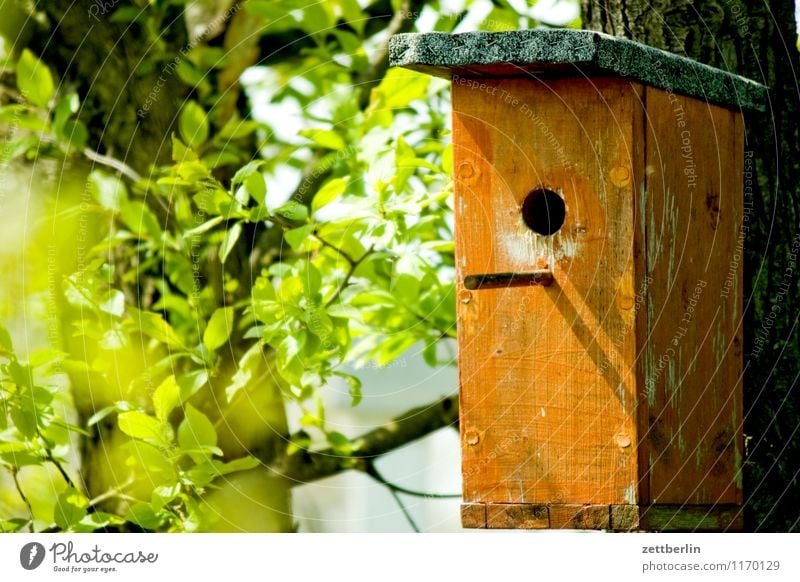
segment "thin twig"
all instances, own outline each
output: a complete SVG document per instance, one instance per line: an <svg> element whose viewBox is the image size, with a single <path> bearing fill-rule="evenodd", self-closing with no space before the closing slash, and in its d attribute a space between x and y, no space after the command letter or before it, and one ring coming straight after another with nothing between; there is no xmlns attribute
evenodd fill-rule
<svg viewBox="0 0 800 582"><path fill-rule="evenodd" d="M123 494L124 490L131 486L135 480L131 477L122 484L103 493L94 498L89 501L89 506L96 506L106 500Z"/></svg>
<svg viewBox="0 0 800 582"><path fill-rule="evenodd" d="M68 486L74 489L79 490L75 483L72 479L68 474L65 469L62 465L52 454L49 448L45 448L46 452L45 459L50 462L54 464L59 472L65 480Z"/></svg>
<svg viewBox="0 0 800 582"><path fill-rule="evenodd" d="M135 182L141 180L141 175L135 170L124 162L113 157L101 154L89 148L84 148L80 151L86 158L98 164L115 170ZM50 144L56 144L57 140L52 136L42 132L35 132L40 141Z"/></svg>
<svg viewBox="0 0 800 582"><path fill-rule="evenodd" d="M90 160L96 163L116 170L130 179L135 182L141 180L141 175L131 167L120 160L106 155L101 154L89 148L84 148L81 153Z"/></svg>
<svg viewBox="0 0 800 582"><path fill-rule="evenodd" d="M17 491L19 495L25 504L29 512L30 516L30 521L32 521L34 517L33 514L33 510L30 502L26 495L23 491L20 483L18 477L18 473L19 469L17 467L13 467L11 471L14 483Z"/></svg>
<svg viewBox="0 0 800 582"><path fill-rule="evenodd" d="M408 510L402 500L394 490L390 489L388 490L400 508L409 524L411 526L415 533L422 533Z"/></svg>
<svg viewBox="0 0 800 582"><path fill-rule="evenodd" d="M407 303L400 303L406 310L406 311L415 317L421 322L429 326L429 328L439 333L441 339L457 339L457 333L442 328L434 324L426 317L418 313L406 304Z"/></svg>
<svg viewBox="0 0 800 582"><path fill-rule="evenodd" d="M321 242L323 246L330 248L343 258L352 266L356 264L356 260L352 258L352 256L347 253L321 237L317 233L313 233L313 236Z"/></svg>
<svg viewBox="0 0 800 582"><path fill-rule="evenodd" d="M10 96L12 100L22 104L27 104L27 102L23 95L17 91L11 88L4 85L0 85L0 92L9 96Z"/></svg>
<svg viewBox="0 0 800 582"><path fill-rule="evenodd" d="M400 493L411 496L418 497L436 499L454 499L461 498L462 494L450 494L428 493L407 489L388 481L379 472L372 461L368 460L364 465L364 472L376 481L390 490L396 493Z"/></svg>
<svg viewBox="0 0 800 582"><path fill-rule="evenodd" d="M344 278L334 294L325 304L326 308L331 306L339 297L344 290L349 284L351 278L358 267L374 250L374 245L372 245L360 258L350 265L350 267Z"/></svg>

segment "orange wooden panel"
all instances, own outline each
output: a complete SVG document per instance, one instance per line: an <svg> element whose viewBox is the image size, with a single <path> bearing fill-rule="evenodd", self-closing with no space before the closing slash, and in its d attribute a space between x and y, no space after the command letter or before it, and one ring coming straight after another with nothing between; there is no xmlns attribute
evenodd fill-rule
<svg viewBox="0 0 800 582"><path fill-rule="evenodd" d="M459 334L459 365L465 502L589 504L637 503L635 294L643 270L634 267L634 198L642 151L633 144L641 139L640 86L618 79L569 79L545 80L515 79L481 79L482 84L453 84L454 155ZM520 207L527 193L540 186L557 192L566 200L566 220L560 231L550 238L534 234L521 220ZM465 275L528 271L543 266L552 267L556 280L553 286L466 290L462 284Z"/></svg>
<svg viewBox="0 0 800 582"><path fill-rule="evenodd" d="M659 504L741 504L742 412L741 379L741 259L735 264L742 219L742 189L743 133L739 114L699 101L647 87L646 92L647 121L645 214L647 271L652 280L648 294L645 390L649 416L641 432L647 443L650 501Z"/></svg>

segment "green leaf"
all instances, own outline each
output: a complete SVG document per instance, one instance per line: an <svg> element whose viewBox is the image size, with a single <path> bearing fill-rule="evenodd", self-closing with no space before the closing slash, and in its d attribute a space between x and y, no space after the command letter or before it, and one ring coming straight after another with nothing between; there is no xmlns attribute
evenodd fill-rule
<svg viewBox="0 0 800 582"><path fill-rule="evenodd" d="M29 387L29 388L33 386L33 381L32 368L28 365L24 365L13 359L7 366L6 369L7 374L13 381L15 383L20 386Z"/></svg>
<svg viewBox="0 0 800 582"><path fill-rule="evenodd" d="M299 351L302 346L296 337L290 335L283 338L277 345L278 363L278 370L282 377L286 379L292 385L298 386L304 370L303 363L298 355Z"/></svg>
<svg viewBox="0 0 800 582"><path fill-rule="evenodd" d="M235 246L241 234L242 230L241 223L237 222L227 231L224 239L219 248L219 255L220 261L224 264L228 256Z"/></svg>
<svg viewBox="0 0 800 582"><path fill-rule="evenodd" d="M297 228L286 231L283 237L293 250L299 251L305 241L311 236L314 231L315 227L313 224L309 224Z"/></svg>
<svg viewBox="0 0 800 582"><path fill-rule="evenodd" d="M15 519L5 520L0 519L0 533L13 533L19 531L24 527L28 526L30 522L30 519L20 518L13 518Z"/></svg>
<svg viewBox="0 0 800 582"><path fill-rule="evenodd" d="M217 433L212 423L205 415L189 404L185 408L185 417L178 429L178 442L182 450L188 453L195 462L199 463L209 457L211 450L215 448L217 443Z"/></svg>
<svg viewBox="0 0 800 582"><path fill-rule="evenodd" d="M50 100L54 95L55 87L51 73L48 67L41 61L28 49L24 49L18 62L16 71L17 85L20 91L27 100L42 108L47 108Z"/></svg>
<svg viewBox="0 0 800 582"><path fill-rule="evenodd" d="M354 407L360 403L362 399L362 383L360 379L352 375L340 372L334 372L334 374L344 379L349 384L349 394L351 398L351 405Z"/></svg>
<svg viewBox="0 0 800 582"><path fill-rule="evenodd" d="M180 494L181 488L180 482L174 483L157 487L152 491L151 502L153 508L159 511L167 504L173 500Z"/></svg>
<svg viewBox="0 0 800 582"><path fill-rule="evenodd" d="M16 138L8 140L0 150L0 167L4 167L10 162L24 155L33 148L38 148L39 140L37 136L26 133ZM0 123L4 120L0 119Z"/></svg>
<svg viewBox="0 0 800 582"><path fill-rule="evenodd" d="M161 240L162 230L155 215L144 203L138 200L124 202L121 206L120 217L122 221L133 234L140 238L146 239Z"/></svg>
<svg viewBox="0 0 800 582"><path fill-rule="evenodd" d="M177 383L178 383L181 402L184 402L200 390L208 381L208 372L204 370L200 370L183 375L179 378Z"/></svg>
<svg viewBox="0 0 800 582"><path fill-rule="evenodd" d="M96 511L85 516L73 529L79 532L90 532L113 525L119 525L125 522L120 516L104 512Z"/></svg>
<svg viewBox="0 0 800 582"><path fill-rule="evenodd" d="M453 172L453 150L452 143L447 145L442 153L442 168L447 175L452 176Z"/></svg>
<svg viewBox="0 0 800 582"><path fill-rule="evenodd" d="M76 93L72 92L59 98L54 110L53 119L52 123L54 130L58 133L62 131L66 122L72 115L78 111L80 103L79 99Z"/></svg>
<svg viewBox="0 0 800 582"><path fill-rule="evenodd" d="M254 199L262 202L267 192L266 184L263 175L259 172L255 172L246 178L244 185L250 196Z"/></svg>
<svg viewBox="0 0 800 582"><path fill-rule="evenodd" d="M209 350L215 350L225 344L229 337L233 328L234 311L233 307L217 308L212 315L205 330L203 337L203 342Z"/></svg>
<svg viewBox="0 0 800 582"><path fill-rule="evenodd" d="M217 216L211 219L192 229L185 231L183 235L183 238L187 239L204 233L223 221L225 217Z"/></svg>
<svg viewBox="0 0 800 582"><path fill-rule="evenodd" d="M105 350L114 351L119 350L129 345L128 337L120 325L115 324L114 326L103 333L98 345Z"/></svg>
<svg viewBox="0 0 800 582"><path fill-rule="evenodd" d="M261 462L254 457L249 456L247 457L239 458L227 463L215 463L220 475L224 475L239 471L248 470L261 466Z"/></svg>
<svg viewBox="0 0 800 582"><path fill-rule="evenodd" d="M0 455L0 466L14 467L19 468L26 466L39 466L44 463L44 459L39 451L30 453L24 452L7 453Z"/></svg>
<svg viewBox="0 0 800 582"><path fill-rule="evenodd" d="M132 406L129 402L121 401L113 405L105 407L93 414L87 421L87 426L91 427L99 422L114 412L123 412L131 410Z"/></svg>
<svg viewBox="0 0 800 582"><path fill-rule="evenodd" d="M335 18L330 2L320 2L317 0L303 0L296 3L302 6L302 16L299 17L298 24L302 30L311 35L322 35L335 25Z"/></svg>
<svg viewBox="0 0 800 582"><path fill-rule="evenodd" d="M275 210L275 214L281 217L294 222L304 222L308 220L308 208L304 205L295 201L290 201Z"/></svg>
<svg viewBox="0 0 800 582"><path fill-rule="evenodd" d="M127 467L133 467L139 470L144 469L147 474L155 474L166 482L170 482L177 479L177 474L174 466L171 460L156 446L140 440L133 440L123 446L131 453L126 460Z"/></svg>
<svg viewBox="0 0 800 582"><path fill-rule="evenodd" d="M167 422L170 414L174 408L180 404L180 391L174 375L170 375L155 389L153 396L153 405L156 418L163 422Z"/></svg>
<svg viewBox="0 0 800 582"><path fill-rule="evenodd" d="M124 203L128 202L128 192L124 183L117 178L99 170L95 170L89 174L88 179L91 191L96 201L105 209L115 213L119 213Z"/></svg>
<svg viewBox="0 0 800 582"><path fill-rule="evenodd" d="M377 88L372 91L370 109L376 108L395 109L405 107L414 100L423 98L426 94L430 79L429 75L398 68L394 68L389 70Z"/></svg>
<svg viewBox="0 0 800 582"><path fill-rule="evenodd" d="M256 223L261 222L266 220L270 217L270 213L268 209L264 206L256 206L249 209L249 215L248 220L252 223Z"/></svg>
<svg viewBox="0 0 800 582"><path fill-rule="evenodd" d="M164 445L169 444L168 431L169 433L168 425L149 415L136 411L121 413L118 418L118 424L121 431L130 437Z"/></svg>
<svg viewBox="0 0 800 582"><path fill-rule="evenodd" d="M316 129L307 129L299 132L299 134L309 139L313 142L321 147L337 151L345 149L346 145L344 140L339 134L332 130Z"/></svg>
<svg viewBox="0 0 800 582"><path fill-rule="evenodd" d="M110 22L126 23L140 20L148 15L147 11L141 9L137 6L122 6L114 11L108 18ZM94 16L90 6L89 13L90 16ZM99 8L105 5L95 5Z"/></svg>
<svg viewBox="0 0 800 582"><path fill-rule="evenodd" d="M426 344L423 353L423 358L427 365L434 368L438 365L437 346L437 341L431 341Z"/></svg>
<svg viewBox="0 0 800 582"><path fill-rule="evenodd" d="M176 137L174 133L172 135L172 161L180 163L190 161L194 161L198 159L194 151L188 147Z"/></svg>
<svg viewBox="0 0 800 582"><path fill-rule="evenodd" d="M345 192L347 185L347 181L343 178L336 178L329 181L317 192L312 201L312 212L315 213L321 208L329 204L337 199Z"/></svg>
<svg viewBox="0 0 800 582"><path fill-rule="evenodd" d="M251 380L253 380L260 369L260 365L264 357L262 347L258 342L251 346L239 360L238 367L231 379L231 383L225 389L227 400L230 403L238 391L246 387Z"/></svg>
<svg viewBox="0 0 800 582"><path fill-rule="evenodd" d="M80 427L57 419L51 420L52 425L64 428L70 431L75 432L84 436L88 437L92 437L92 434Z"/></svg>
<svg viewBox="0 0 800 582"><path fill-rule="evenodd" d="M89 137L88 130L85 124L78 120L71 119L64 122L63 126L57 133L59 139L66 147L66 151L81 150L85 147Z"/></svg>
<svg viewBox="0 0 800 582"><path fill-rule="evenodd" d="M301 279L304 296L311 300L315 299L321 287L322 281L322 275L313 263L309 261L301 261L298 265L298 274Z"/></svg>
<svg viewBox="0 0 800 582"><path fill-rule="evenodd" d="M347 437L341 433L333 431L335 432L328 432L326 436L328 441L336 453L344 455L350 455L354 449L352 441Z"/></svg>
<svg viewBox="0 0 800 582"><path fill-rule="evenodd" d="M33 450L34 444L29 442L0 442L0 454L13 453L17 453L29 451Z"/></svg>
<svg viewBox="0 0 800 582"><path fill-rule="evenodd" d="M127 512L126 520L137 525L147 530L153 530L157 529L164 519L157 513L150 504L144 503L135 503Z"/></svg>
<svg viewBox="0 0 800 582"><path fill-rule="evenodd" d="M209 124L204 110L196 101L188 101L182 110L179 119L179 131L184 142L194 149L198 148L208 139L209 131Z"/></svg>
<svg viewBox="0 0 800 582"><path fill-rule="evenodd" d="M211 459L207 459L190 470L186 473L187 477L198 487L204 487L211 483L215 478L235 472L247 470L255 468L261 465L259 461L252 457L244 457L227 463L223 463L219 461Z"/></svg>
<svg viewBox="0 0 800 582"><path fill-rule="evenodd" d="M46 120L40 114L30 111L28 106L21 104L15 104L0 107L0 123L4 123L13 126L31 130L44 132L48 130L48 125ZM11 147L15 149L22 148L27 149L24 144L17 144ZM11 151L5 151L3 155L7 157L11 155ZM38 143L38 139L34 138L33 143ZM25 152L16 152L18 154Z"/></svg>
<svg viewBox="0 0 800 582"><path fill-rule="evenodd" d="M10 334L6 328L0 322L0 353L6 352L9 353L13 352L13 345L12 340Z"/></svg>
<svg viewBox="0 0 800 582"><path fill-rule="evenodd" d="M334 324L323 307L315 307L308 310L307 323L308 328L311 332L322 340L327 340L334 330Z"/></svg>
<svg viewBox="0 0 800 582"><path fill-rule="evenodd" d="M58 496L56 505L54 511L54 519L57 526L63 530L68 530L79 524L83 518L87 515L87 509L89 502L83 494L72 487L68 487Z"/></svg>
<svg viewBox="0 0 800 582"><path fill-rule="evenodd" d="M481 24L481 28L487 30L494 32L515 30L519 28L519 15L514 9L506 9L495 6L485 19Z"/></svg>
<svg viewBox="0 0 800 582"><path fill-rule="evenodd" d="M98 305L100 310L106 313L120 317L124 314L125 306L125 298L123 293L116 289L110 289L104 296Z"/></svg>
<svg viewBox="0 0 800 582"><path fill-rule="evenodd" d="M184 347L179 337L175 331L159 314L151 312L141 311L134 308L128 308L133 322L142 333L172 347L180 348Z"/></svg>
<svg viewBox="0 0 800 582"><path fill-rule="evenodd" d="M266 163L262 160L252 160L240 168L234 175L231 181L233 187L234 186L245 183L246 179L255 174L259 173L259 169Z"/></svg>
<svg viewBox="0 0 800 582"><path fill-rule="evenodd" d="M51 348L42 348L37 350L30 355L29 364L32 368L36 368L64 360L67 354L65 352Z"/></svg>
<svg viewBox="0 0 800 582"><path fill-rule="evenodd" d="M338 5L341 13L345 21L357 32L361 35L367 20L357 0L338 0Z"/></svg>

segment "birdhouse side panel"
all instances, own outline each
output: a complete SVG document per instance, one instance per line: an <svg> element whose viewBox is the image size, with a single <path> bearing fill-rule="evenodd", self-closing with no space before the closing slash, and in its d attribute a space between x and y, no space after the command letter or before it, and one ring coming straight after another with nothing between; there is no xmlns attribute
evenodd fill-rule
<svg viewBox="0 0 800 582"><path fill-rule="evenodd" d="M742 351L743 171L743 128L740 114L702 101L647 87L647 157L644 211L647 271L650 281L647 305L648 334L645 344L647 421L641 428L647 456L650 502L660 504L734 504L742 502Z"/></svg>
<svg viewBox="0 0 800 582"><path fill-rule="evenodd" d="M643 165L641 142L641 87L621 79L482 79L453 80L457 298L459 329L459 366L464 498L467 503L586 504L629 504L637 502L636 366L636 296L643 270L637 270L634 252L634 201L636 177ZM547 190L563 202L563 224L552 234L537 234L522 213L531 192ZM466 289L465 276L529 273L541 269L553 272L554 282L549 287L521 285L517 282ZM550 197L530 220L545 230L560 217L548 214L558 200Z"/></svg>

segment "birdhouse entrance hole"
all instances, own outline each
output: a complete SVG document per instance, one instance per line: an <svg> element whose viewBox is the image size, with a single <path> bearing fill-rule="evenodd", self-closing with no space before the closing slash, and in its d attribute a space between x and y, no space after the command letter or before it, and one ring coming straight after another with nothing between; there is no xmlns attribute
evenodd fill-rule
<svg viewBox="0 0 800 582"><path fill-rule="evenodd" d="M532 191L528 194L523 202L521 210L523 220L528 227L538 234L547 236L555 234L564 224L566 211L564 200L558 193L548 189L540 188Z"/></svg>

